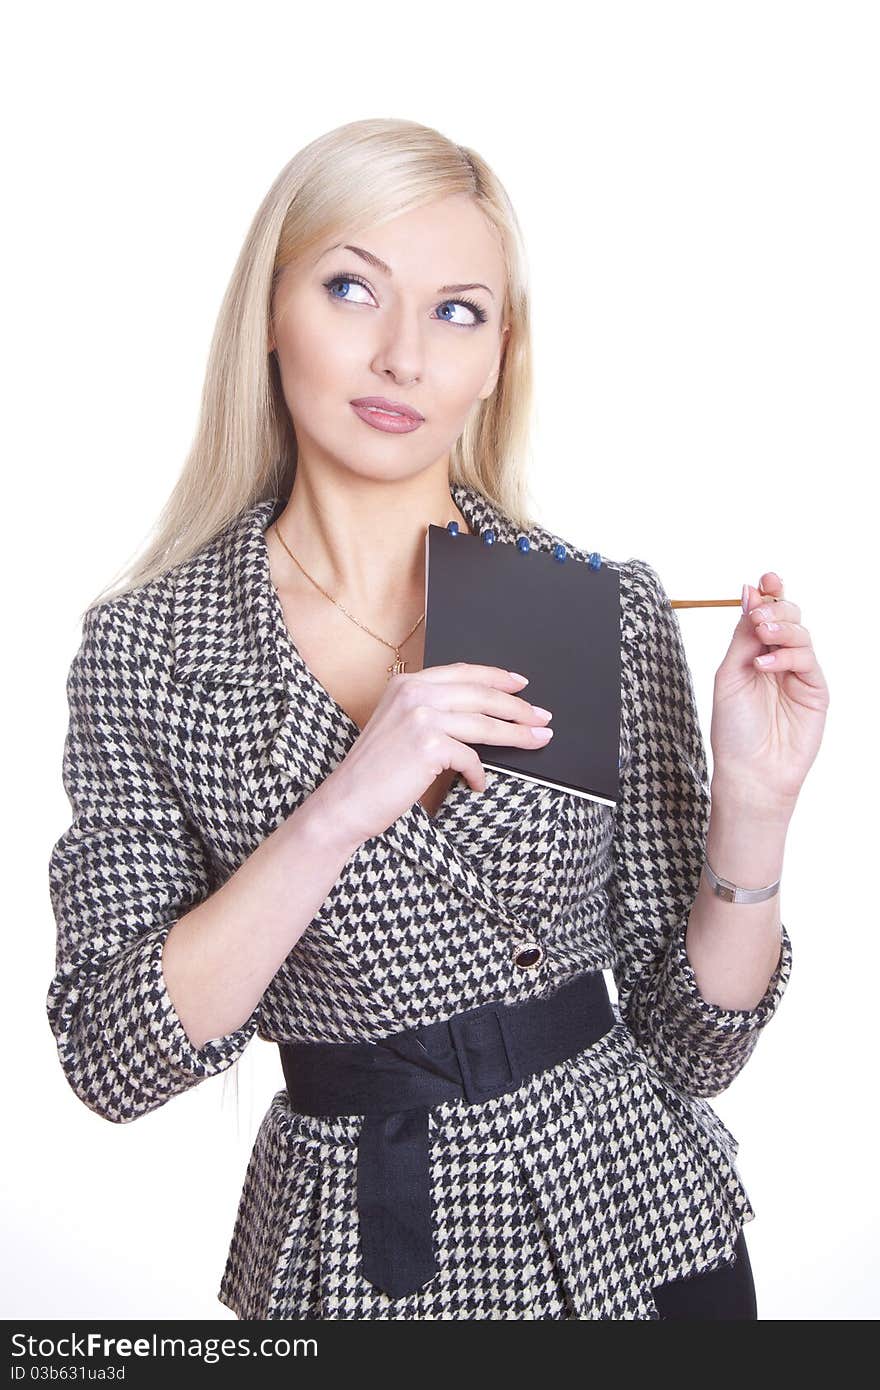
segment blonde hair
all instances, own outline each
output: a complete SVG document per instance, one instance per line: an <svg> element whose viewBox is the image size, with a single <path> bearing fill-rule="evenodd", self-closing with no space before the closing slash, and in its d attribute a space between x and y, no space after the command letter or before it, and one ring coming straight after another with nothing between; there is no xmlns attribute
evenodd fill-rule
<svg viewBox="0 0 880 1390"><path fill-rule="evenodd" d="M112 590L105 587L91 608L151 581L194 555L245 509L270 496L289 497L296 471L296 442L274 354L268 352L273 290L280 272L329 236L385 221L449 195L467 193L497 231L508 277L502 320L511 325L495 390L472 414L450 453L450 480L475 487L526 531L532 523L526 509L525 473L530 454L533 383L526 261L518 221L504 188L486 163L472 150L417 122L379 117L348 123L320 136L297 153L279 173L254 216L224 296L212 338L194 439L178 480L154 528L154 537Z"/></svg>

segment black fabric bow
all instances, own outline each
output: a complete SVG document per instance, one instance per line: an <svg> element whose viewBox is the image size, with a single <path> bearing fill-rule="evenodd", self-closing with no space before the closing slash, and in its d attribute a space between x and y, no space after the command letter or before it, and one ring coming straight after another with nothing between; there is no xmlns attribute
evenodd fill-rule
<svg viewBox="0 0 880 1390"><path fill-rule="evenodd" d="M474 1105L517 1089L528 1076L568 1059L606 1033L616 1022L601 970L579 974L550 995L515 1004L493 1002L422 1027L391 1035L376 1043L279 1043L279 1048L291 1106L302 1114L363 1116L358 1142L357 1191L363 1277L396 1300L418 1290L439 1272L433 1238L429 1127L429 1108L456 1097Z"/></svg>

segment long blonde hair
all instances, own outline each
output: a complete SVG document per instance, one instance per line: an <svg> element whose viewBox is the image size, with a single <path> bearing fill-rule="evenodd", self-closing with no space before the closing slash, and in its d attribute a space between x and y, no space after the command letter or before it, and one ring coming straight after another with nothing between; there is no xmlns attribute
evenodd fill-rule
<svg viewBox="0 0 880 1390"><path fill-rule="evenodd" d="M210 348L195 437L177 482L141 555L126 569L114 589L104 588L90 608L146 583L193 556L244 510L269 496L289 497L296 470L296 442L274 354L267 352L273 291L280 272L329 236L380 223L451 194L468 193L497 231L508 278L502 319L511 325L495 390L471 415L450 456L450 480L475 487L526 531L532 523L526 508L526 468L530 461L533 382L526 261L518 220L505 190L490 168L474 151L417 122L379 117L348 123L315 139L290 160L269 188L250 226L221 305Z"/></svg>

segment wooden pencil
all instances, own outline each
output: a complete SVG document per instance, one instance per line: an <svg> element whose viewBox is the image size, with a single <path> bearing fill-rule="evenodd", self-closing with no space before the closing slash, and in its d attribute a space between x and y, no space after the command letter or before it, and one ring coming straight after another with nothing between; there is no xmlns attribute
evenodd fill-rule
<svg viewBox="0 0 880 1390"><path fill-rule="evenodd" d="M670 605L674 608L715 607L741 607L741 598L733 599L670 600ZM778 596L761 592L761 598L776 601Z"/></svg>

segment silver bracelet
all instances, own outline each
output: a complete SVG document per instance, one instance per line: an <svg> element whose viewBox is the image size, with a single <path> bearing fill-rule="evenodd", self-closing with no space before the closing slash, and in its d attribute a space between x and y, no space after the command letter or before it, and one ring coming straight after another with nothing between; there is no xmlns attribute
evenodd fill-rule
<svg viewBox="0 0 880 1390"><path fill-rule="evenodd" d="M779 891L781 879L766 887L755 889L745 889L734 884L730 881L716 875L709 864L708 859L704 858L703 865L708 879L716 895L728 902L737 903L757 903L768 899Z"/></svg>

